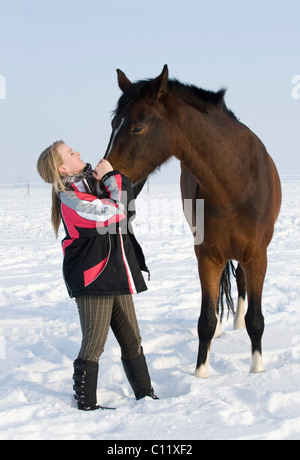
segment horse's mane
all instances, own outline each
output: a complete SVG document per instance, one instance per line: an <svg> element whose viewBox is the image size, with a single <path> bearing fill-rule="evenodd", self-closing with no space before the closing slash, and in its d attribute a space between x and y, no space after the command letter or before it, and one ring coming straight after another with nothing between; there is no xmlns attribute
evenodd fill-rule
<svg viewBox="0 0 300 460"><path fill-rule="evenodd" d="M207 113L213 108L216 108L224 112L228 113L231 117L236 118L233 112L227 108L224 98L226 93L226 89L222 88L216 92L202 89L194 85L184 84L179 81L175 79L170 79L172 80L168 80L168 89L174 94L180 97L187 103L202 112Z"/></svg>
<svg viewBox="0 0 300 460"><path fill-rule="evenodd" d="M227 108L224 99L227 90L223 88L216 92L202 89L196 86L182 83L176 79L168 79L168 90L173 94L180 98L193 107L202 112L207 113L212 109L218 109L229 114L232 118L236 119L236 118L233 112ZM133 103L135 102L152 79L138 81L130 85L125 91L119 99L117 107L113 113L115 115L121 112Z"/></svg>

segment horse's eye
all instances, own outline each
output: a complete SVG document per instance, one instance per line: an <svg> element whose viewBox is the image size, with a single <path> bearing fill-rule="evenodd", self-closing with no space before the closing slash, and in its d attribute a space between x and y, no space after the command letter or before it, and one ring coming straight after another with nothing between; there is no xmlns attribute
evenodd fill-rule
<svg viewBox="0 0 300 460"><path fill-rule="evenodd" d="M143 131L144 130L144 126L134 126L131 128L131 132L134 134L141 134Z"/></svg>

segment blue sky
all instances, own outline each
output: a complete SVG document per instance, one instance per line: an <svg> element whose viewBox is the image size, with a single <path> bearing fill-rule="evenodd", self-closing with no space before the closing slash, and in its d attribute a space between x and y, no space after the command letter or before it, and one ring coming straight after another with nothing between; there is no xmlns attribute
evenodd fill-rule
<svg viewBox="0 0 300 460"><path fill-rule="evenodd" d="M53 141L61 138L75 149L80 151L84 159L94 164L103 156L109 139L111 115L120 95L116 75L116 68L122 69L132 81L158 76L164 64L168 64L170 76L206 89L216 90L224 86L228 88L226 103L231 110L261 138L276 163L281 174L300 174L300 144L299 139L300 99L292 98L293 77L300 75L299 44L300 0L255 0L248 2L237 0L218 1L178 0L0 0L0 85L5 80L5 99L0 97L0 150L5 173L1 175L0 183L14 183L21 180L36 182L41 181L35 169L38 154ZM168 182L178 179L178 162L174 160L153 178L154 182Z"/></svg>

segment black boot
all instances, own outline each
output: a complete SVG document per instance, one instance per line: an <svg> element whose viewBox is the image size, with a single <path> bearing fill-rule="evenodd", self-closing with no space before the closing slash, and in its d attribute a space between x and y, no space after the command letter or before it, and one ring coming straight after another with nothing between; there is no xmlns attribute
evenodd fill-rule
<svg viewBox="0 0 300 460"><path fill-rule="evenodd" d="M124 360L122 357L121 359L125 373L134 393L137 400L144 398L145 396L149 396L154 399L159 399L154 393L154 391L152 387L147 365L146 362L145 357L142 350L141 354L137 358L130 360Z"/></svg>
<svg viewBox="0 0 300 460"><path fill-rule="evenodd" d="M73 387L75 391L74 397L77 402L79 409L87 411L94 410L101 408L102 407L97 405L97 399L96 394L98 374L98 364L94 362L90 361L85 361L77 358L74 362L74 373L73 378L75 383Z"/></svg>

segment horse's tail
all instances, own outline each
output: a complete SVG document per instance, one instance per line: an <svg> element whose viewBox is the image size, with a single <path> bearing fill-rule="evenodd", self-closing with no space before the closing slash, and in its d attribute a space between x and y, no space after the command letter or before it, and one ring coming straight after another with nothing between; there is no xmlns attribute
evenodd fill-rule
<svg viewBox="0 0 300 460"><path fill-rule="evenodd" d="M220 317L220 321L222 321L225 307L225 301L227 305L228 312L227 319L230 312L235 314L234 304L231 293L231 283L230 279L231 271L236 278L236 270L232 262L233 261L228 261L223 271L220 282L220 287L218 303L217 307Z"/></svg>

